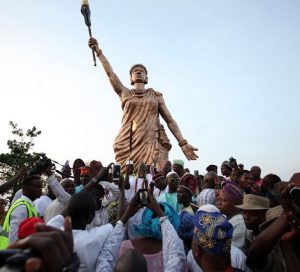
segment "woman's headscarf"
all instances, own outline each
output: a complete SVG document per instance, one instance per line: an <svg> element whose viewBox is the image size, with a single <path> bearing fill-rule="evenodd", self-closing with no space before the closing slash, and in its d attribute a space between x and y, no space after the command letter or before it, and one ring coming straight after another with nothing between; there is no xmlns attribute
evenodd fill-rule
<svg viewBox="0 0 300 272"><path fill-rule="evenodd" d="M150 208L146 208L142 216L142 221L140 225L136 226L135 227L135 231L136 233L145 237L152 237L157 239L162 240L162 236L159 219ZM172 224L176 231L177 231L180 222L179 217L177 213L173 208L173 207L168 204L164 202L160 202L162 203L158 203L162 209L165 216L167 216L171 224Z"/></svg>

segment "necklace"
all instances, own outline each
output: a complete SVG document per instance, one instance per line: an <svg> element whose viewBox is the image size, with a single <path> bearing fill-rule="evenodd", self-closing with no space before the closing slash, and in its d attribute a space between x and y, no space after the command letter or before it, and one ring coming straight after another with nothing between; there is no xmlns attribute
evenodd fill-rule
<svg viewBox="0 0 300 272"><path fill-rule="evenodd" d="M141 91L137 91L134 89L132 89L133 96L138 97L144 97L144 95L146 91L147 90Z"/></svg>

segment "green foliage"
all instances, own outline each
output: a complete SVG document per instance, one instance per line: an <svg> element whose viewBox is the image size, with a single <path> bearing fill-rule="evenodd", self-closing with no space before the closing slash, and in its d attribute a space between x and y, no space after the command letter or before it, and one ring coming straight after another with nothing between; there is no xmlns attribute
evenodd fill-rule
<svg viewBox="0 0 300 272"><path fill-rule="evenodd" d="M9 124L12 128L12 134L16 136L16 139L8 140L7 144L10 151L9 153L0 153L0 184L8 180L17 174L17 173L22 166L30 166L40 158L41 153L31 152L31 150L34 145L33 140L42 133L34 126L30 129L25 132L22 128L19 128L17 124L11 121L10 120ZM18 190L20 186L18 185L11 189L10 194L13 194Z"/></svg>

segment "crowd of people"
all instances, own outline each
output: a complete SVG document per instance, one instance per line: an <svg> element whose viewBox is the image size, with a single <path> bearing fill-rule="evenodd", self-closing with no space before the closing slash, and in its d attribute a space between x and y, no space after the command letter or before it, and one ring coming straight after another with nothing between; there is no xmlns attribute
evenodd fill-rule
<svg viewBox="0 0 300 272"><path fill-rule="evenodd" d="M76 160L72 169L67 161L60 171L55 171L52 164L42 166L40 173L28 173L27 168L22 168L16 177L0 186L0 193L4 193L21 179L22 188L16 193L2 223L0 242L0 265L5 268L15 265L17 256L22 256L20 271L147 271L151 272L170 271L300 271L300 173L294 174L290 181L283 181L275 174L269 174L261 178L261 168L255 165L248 171L234 159L222 162L220 174L217 165L208 165L205 175L191 174L182 160L175 160L167 163L162 170L142 163L138 165L138 172L134 173L135 166L133 161L126 162L126 172L121 174L118 165L109 164L106 168L97 160L84 163L81 159Z"/></svg>

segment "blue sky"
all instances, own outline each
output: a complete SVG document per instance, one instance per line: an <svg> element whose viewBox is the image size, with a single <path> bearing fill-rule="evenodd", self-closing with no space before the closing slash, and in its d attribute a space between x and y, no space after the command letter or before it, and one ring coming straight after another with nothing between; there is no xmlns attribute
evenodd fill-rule
<svg viewBox="0 0 300 272"><path fill-rule="evenodd" d="M103 1L89 1L92 14L92 31L100 46L124 85L130 87L128 69L135 63L145 63L149 73L149 86L163 93L168 108L179 125L184 136L191 144L199 148L199 160L185 163L192 170L198 169L203 173L206 166L213 163L218 165L232 155L248 169L253 165L260 165L264 174L276 173L284 179L289 179L293 172L299 171L300 151L299 139L300 93L300 1L258 0L217 0L213 1L191 0L155 0L131 1L119 0ZM62 162L80 157L85 160L100 159L105 165L114 160L112 145L119 129L122 115L119 99L113 91L101 66L93 67L91 52L87 46L88 33L80 11L81 2L72 0L56 1L5 1L1 0L0 33L1 112L0 121L0 152L7 152L6 141L11 138L8 122L12 120L24 128L36 126L43 131L36 141L35 151L45 152L51 157ZM170 159L184 158L173 136L167 131L173 145Z"/></svg>

